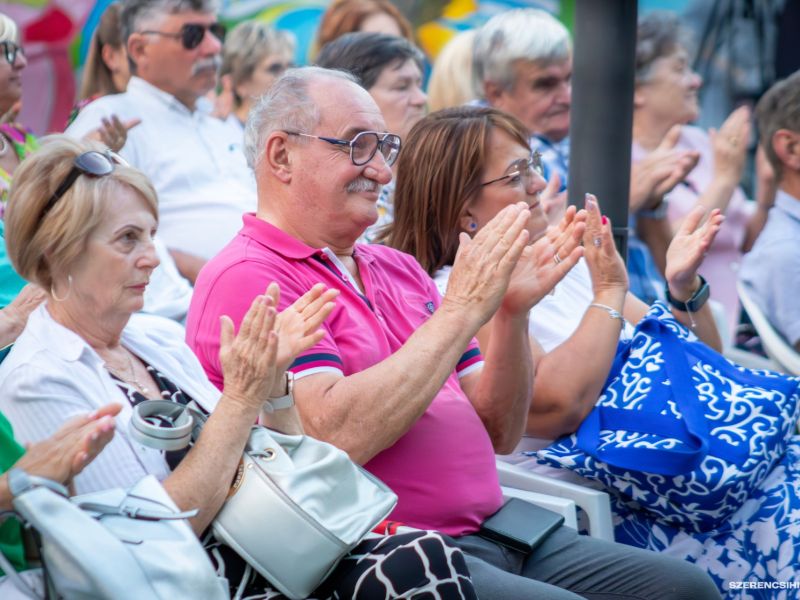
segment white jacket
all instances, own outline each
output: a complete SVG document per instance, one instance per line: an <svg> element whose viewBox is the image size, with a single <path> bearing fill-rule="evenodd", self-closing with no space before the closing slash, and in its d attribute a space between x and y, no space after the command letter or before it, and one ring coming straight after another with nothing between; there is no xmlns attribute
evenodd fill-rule
<svg viewBox="0 0 800 600"><path fill-rule="evenodd" d="M20 443L34 442L50 436L71 416L92 411L112 401L124 405L117 419L117 433L107 447L75 480L76 492L83 493L116 487L128 487L147 474L152 474L162 481L170 472L161 452L141 446L131 440L128 430L132 409L125 395L103 366L103 360L79 335L54 321L43 304L31 314L25 329L0 367L0 409L13 425L15 437ZM138 314L133 316L122 334L122 344L162 373L207 410L214 409L221 394L209 381L196 357L183 340L180 326L162 317Z"/></svg>

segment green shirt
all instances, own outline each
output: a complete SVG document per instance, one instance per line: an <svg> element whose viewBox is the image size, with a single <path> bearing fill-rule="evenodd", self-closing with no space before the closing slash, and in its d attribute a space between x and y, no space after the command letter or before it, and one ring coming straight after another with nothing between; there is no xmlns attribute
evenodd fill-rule
<svg viewBox="0 0 800 600"><path fill-rule="evenodd" d="M7 254L4 236L4 221L0 220L0 309L9 305L27 283L14 269Z"/></svg>
<svg viewBox="0 0 800 600"><path fill-rule="evenodd" d="M19 570L24 570L26 566L20 523L11 517L0 524L0 552ZM26 451L14 439L11 425L5 417L0 412L0 473L6 472Z"/></svg>

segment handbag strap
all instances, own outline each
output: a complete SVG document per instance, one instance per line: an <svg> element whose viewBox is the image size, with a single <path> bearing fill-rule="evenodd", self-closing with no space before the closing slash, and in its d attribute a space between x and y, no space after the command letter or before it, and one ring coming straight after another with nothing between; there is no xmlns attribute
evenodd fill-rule
<svg viewBox="0 0 800 600"><path fill-rule="evenodd" d="M78 507L86 511L98 514L102 516L121 516L128 517L133 519L151 521L172 520L182 520L195 517L199 512L197 509L179 512L173 512L145 509L123 505L121 506L115 506L92 502L74 502Z"/></svg>
<svg viewBox="0 0 800 600"><path fill-rule="evenodd" d="M697 468L712 447L715 455L735 463L740 463L747 459L747 449L731 445L716 439L710 439L707 421L701 407L697 390L693 387L689 360L684 345L675 332L659 319L649 316L638 325L637 331L655 338L662 346L664 367L661 371L669 378L669 386L662 378L654 383L653 397L648 396L649 411L632 411L598 405L586 418L577 432L577 444L581 450L610 465L622 468L673 476L689 472ZM675 447L643 447L639 445L601 447L601 430L623 430L652 434L679 440L681 444ZM659 414L663 406L663 400L670 396L681 411L683 419L676 419L672 416Z"/></svg>

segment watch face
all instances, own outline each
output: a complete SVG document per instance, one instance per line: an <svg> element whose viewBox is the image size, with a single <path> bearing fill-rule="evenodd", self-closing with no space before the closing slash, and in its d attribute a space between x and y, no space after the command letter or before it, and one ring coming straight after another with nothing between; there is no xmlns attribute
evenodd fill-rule
<svg viewBox="0 0 800 600"><path fill-rule="evenodd" d="M687 307L693 312L697 312L705 304L709 297L710 293L710 285L704 280L700 288L687 303Z"/></svg>

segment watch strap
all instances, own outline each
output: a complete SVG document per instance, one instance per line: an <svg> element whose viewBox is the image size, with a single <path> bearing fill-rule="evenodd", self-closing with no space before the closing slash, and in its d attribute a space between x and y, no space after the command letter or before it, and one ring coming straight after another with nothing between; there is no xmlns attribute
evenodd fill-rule
<svg viewBox="0 0 800 600"><path fill-rule="evenodd" d="M286 392L284 395L276 397L270 397L264 404L264 410L269 413L280 410L292 407L295 403L293 394L294 380L294 375L291 371L286 371Z"/></svg>
<svg viewBox="0 0 800 600"><path fill-rule="evenodd" d="M686 302L682 302L673 298L670 294L668 282L665 285L665 295L670 305L679 310L685 312L698 312L704 305L707 301L710 295L710 287L708 283L702 275L697 275L700 279L700 285L693 295Z"/></svg>

